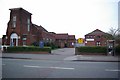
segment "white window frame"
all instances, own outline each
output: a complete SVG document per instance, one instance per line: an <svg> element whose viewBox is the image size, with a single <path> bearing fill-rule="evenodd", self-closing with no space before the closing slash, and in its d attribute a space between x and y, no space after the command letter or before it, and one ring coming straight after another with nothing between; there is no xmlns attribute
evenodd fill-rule
<svg viewBox="0 0 120 80"><path fill-rule="evenodd" d="M96 42L97 46L101 46L101 42L97 42L97 44Z"/></svg>
<svg viewBox="0 0 120 80"><path fill-rule="evenodd" d="M13 16L12 26L15 28L16 26L16 16Z"/></svg>
<svg viewBox="0 0 120 80"><path fill-rule="evenodd" d="M28 33L30 30L30 19L28 17L27 21Z"/></svg>
<svg viewBox="0 0 120 80"><path fill-rule="evenodd" d="M13 26L15 29L16 25L16 21L13 21Z"/></svg>
<svg viewBox="0 0 120 80"><path fill-rule="evenodd" d="M16 21L16 16L13 16L13 21Z"/></svg>

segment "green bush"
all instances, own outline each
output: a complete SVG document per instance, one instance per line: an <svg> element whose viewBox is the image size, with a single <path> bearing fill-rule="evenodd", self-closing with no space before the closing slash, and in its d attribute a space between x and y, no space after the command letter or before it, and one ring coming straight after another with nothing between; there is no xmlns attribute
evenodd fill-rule
<svg viewBox="0 0 120 80"><path fill-rule="evenodd" d="M116 54L119 55L120 55L120 46L117 46L115 49Z"/></svg>
<svg viewBox="0 0 120 80"><path fill-rule="evenodd" d="M43 44L45 45L43 46L51 47L53 49L57 49L59 47L53 43L48 42Z"/></svg>
<svg viewBox="0 0 120 80"><path fill-rule="evenodd" d="M107 53L107 48L105 47L79 47L77 48L78 52L85 53Z"/></svg>
<svg viewBox="0 0 120 80"><path fill-rule="evenodd" d="M8 47L7 50L8 53L17 52L49 52L50 53L51 52L51 48L47 48L49 47L45 48L33 47Z"/></svg>
<svg viewBox="0 0 120 80"><path fill-rule="evenodd" d="M59 48L57 45L52 42L44 42L44 46L47 47L51 47L51 49L55 49ZM33 43L31 44L38 47L39 46L39 42L35 42Z"/></svg>

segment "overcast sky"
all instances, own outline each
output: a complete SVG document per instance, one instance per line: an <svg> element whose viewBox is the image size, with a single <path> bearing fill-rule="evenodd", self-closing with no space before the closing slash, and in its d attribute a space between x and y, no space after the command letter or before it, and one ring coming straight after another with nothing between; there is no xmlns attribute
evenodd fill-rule
<svg viewBox="0 0 120 80"><path fill-rule="evenodd" d="M84 37L84 35L96 29L99 29L105 32L108 32L111 27L116 28L118 27L118 1L120 1L120 0L0 0L0 38L4 35L6 34L7 24L9 20L10 14L9 8L16 8L21 7L33 14L32 17L32 23L39 25L41 25L50 32L63 33L68 33L71 35L76 35L76 38L83 37Z"/></svg>

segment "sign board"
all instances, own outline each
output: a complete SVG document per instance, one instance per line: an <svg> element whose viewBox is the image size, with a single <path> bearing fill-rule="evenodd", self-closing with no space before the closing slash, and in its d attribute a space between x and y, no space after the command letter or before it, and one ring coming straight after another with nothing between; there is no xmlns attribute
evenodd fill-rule
<svg viewBox="0 0 120 80"><path fill-rule="evenodd" d="M84 41L82 38L79 38L78 41L78 43L82 44Z"/></svg>
<svg viewBox="0 0 120 80"><path fill-rule="evenodd" d="M113 57L115 54L115 40L107 40L107 51L108 55L112 55Z"/></svg>
<svg viewBox="0 0 120 80"><path fill-rule="evenodd" d="M86 41L94 41L94 39L86 39Z"/></svg>
<svg viewBox="0 0 120 80"><path fill-rule="evenodd" d="M39 47L42 48L44 48L44 42L42 41L39 42Z"/></svg>

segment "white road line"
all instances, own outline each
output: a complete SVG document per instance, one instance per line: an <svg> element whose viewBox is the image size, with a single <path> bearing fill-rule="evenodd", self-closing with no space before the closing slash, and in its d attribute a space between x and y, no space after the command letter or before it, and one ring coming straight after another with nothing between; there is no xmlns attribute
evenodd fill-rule
<svg viewBox="0 0 120 80"><path fill-rule="evenodd" d="M120 70L116 69L105 69L105 71L111 71L116 72L120 71Z"/></svg>
<svg viewBox="0 0 120 80"><path fill-rule="evenodd" d="M77 56L72 56L64 58L64 60L77 60Z"/></svg>
<svg viewBox="0 0 120 80"><path fill-rule="evenodd" d="M51 67L49 68L58 69L63 69L74 70L76 68L72 68L62 67Z"/></svg>
<svg viewBox="0 0 120 80"><path fill-rule="evenodd" d="M63 69L70 70L74 70L75 68L62 67L52 67L40 66L34 66L28 65L24 65L24 67L37 68L45 68L58 69Z"/></svg>
<svg viewBox="0 0 120 80"><path fill-rule="evenodd" d="M24 65L24 67L30 67L33 68L31 67L36 68L40 68L40 66L34 66Z"/></svg>

